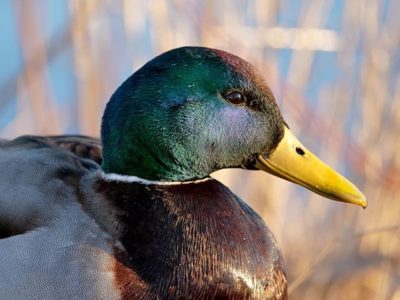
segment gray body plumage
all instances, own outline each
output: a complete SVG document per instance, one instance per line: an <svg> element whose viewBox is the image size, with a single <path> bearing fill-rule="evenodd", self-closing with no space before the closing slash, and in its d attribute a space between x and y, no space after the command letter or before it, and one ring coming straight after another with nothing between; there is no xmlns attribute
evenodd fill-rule
<svg viewBox="0 0 400 300"><path fill-rule="evenodd" d="M47 147L45 139L37 138L23 137L13 141L0 140L0 233L2 237L0 241L0 299L116 299L117 295L113 285L113 273L111 261L111 237L101 229L93 219L85 213L77 199L79 198L78 182L83 175L99 166L92 161L79 158L72 153L51 145Z"/></svg>

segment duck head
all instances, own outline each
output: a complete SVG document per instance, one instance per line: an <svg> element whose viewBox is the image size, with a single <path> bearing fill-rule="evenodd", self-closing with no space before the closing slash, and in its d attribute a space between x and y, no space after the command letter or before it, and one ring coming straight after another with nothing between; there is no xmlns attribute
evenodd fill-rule
<svg viewBox="0 0 400 300"><path fill-rule="evenodd" d="M236 56L223 51L201 47L184 47L169 51L153 59L127 79L116 91L107 105L103 118L102 126L103 162L102 167L105 172L137 176L145 179L161 181L189 181L204 178L216 170L227 168L259 169L301 185L317 193L334 200L352 203L365 207L367 203L362 193L349 181L322 162L300 143L288 128L282 116L271 91L253 66Z"/></svg>

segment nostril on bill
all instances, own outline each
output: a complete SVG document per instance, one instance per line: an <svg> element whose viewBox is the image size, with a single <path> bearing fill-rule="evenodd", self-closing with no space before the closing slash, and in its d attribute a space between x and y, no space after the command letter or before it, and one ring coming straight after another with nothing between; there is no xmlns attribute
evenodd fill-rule
<svg viewBox="0 0 400 300"><path fill-rule="evenodd" d="M297 153L298 154L302 156L305 155L305 151L301 148L300 147L296 147L295 149Z"/></svg>

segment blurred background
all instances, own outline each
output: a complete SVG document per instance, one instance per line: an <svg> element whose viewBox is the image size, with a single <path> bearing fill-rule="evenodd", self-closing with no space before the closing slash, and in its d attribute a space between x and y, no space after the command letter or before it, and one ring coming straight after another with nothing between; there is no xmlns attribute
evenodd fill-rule
<svg viewBox="0 0 400 300"><path fill-rule="evenodd" d="M400 17L400 2L395 0L317 0L313 1L299 0L205 1L195 0L105 1L0 0L0 137L11 138L23 134L47 134L78 133L98 137L102 111L112 92L135 70L154 56L172 48L185 45L200 45L222 49L236 54L256 65L272 89L288 124L306 146L357 184L370 201L366 210L325 199L293 184L260 172L225 170L214 174L250 204L264 219L274 233L283 252L287 271L291 299L400 299Z"/></svg>

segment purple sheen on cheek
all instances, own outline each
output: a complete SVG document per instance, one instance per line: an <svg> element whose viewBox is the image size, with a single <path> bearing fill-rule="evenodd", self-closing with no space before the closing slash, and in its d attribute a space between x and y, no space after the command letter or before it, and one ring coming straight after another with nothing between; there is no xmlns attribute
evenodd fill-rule
<svg viewBox="0 0 400 300"><path fill-rule="evenodd" d="M244 137L248 134L248 130L251 123L251 119L246 112L245 108L239 107L226 107L220 114L220 121L219 119L220 127L220 138L225 141L226 144L231 144L233 140L235 144L239 146L240 145L246 140Z"/></svg>
<svg viewBox="0 0 400 300"><path fill-rule="evenodd" d="M239 128L246 124L246 114L241 107L227 107L222 111L221 118L221 122L230 126L233 128Z"/></svg>

